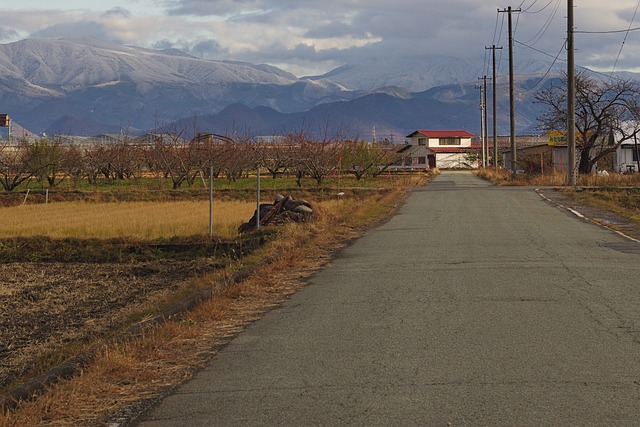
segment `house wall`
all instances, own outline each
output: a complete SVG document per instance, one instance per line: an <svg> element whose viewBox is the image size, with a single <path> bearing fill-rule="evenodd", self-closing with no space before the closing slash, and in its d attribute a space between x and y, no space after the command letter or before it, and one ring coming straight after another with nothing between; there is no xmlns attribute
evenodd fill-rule
<svg viewBox="0 0 640 427"><path fill-rule="evenodd" d="M419 146L419 139L425 138L425 146L430 147L439 147L444 148L448 147L467 148L471 146L472 142L471 138L460 138L460 145L440 145L440 138L428 138L423 135L414 135L411 140L411 145L415 146Z"/></svg>
<svg viewBox="0 0 640 427"><path fill-rule="evenodd" d="M403 161L402 165L408 167L420 168L424 168L428 167L428 157L429 152L425 146L414 146L412 145L410 149L406 150L403 154ZM426 163L422 164L418 160L423 156Z"/></svg>
<svg viewBox="0 0 640 427"><path fill-rule="evenodd" d="M567 172L568 152L566 146L555 146L539 145L541 146L529 147L517 151L518 168L524 170L529 171L533 163L533 170L539 171L548 172L550 168L558 172ZM509 150L502 153L503 159L503 164L505 169L511 169L511 154Z"/></svg>
<svg viewBox="0 0 640 427"><path fill-rule="evenodd" d="M436 167L441 169L472 168L477 168L478 166L477 162L471 162L466 154L462 153L436 153Z"/></svg>
<svg viewBox="0 0 640 427"><path fill-rule="evenodd" d="M451 153L435 152L428 149L431 147L441 149L451 148L453 152L459 149L469 149L472 145L472 137L461 137L459 145L440 145L441 138L430 138L422 134L417 134L412 136L409 142L411 148L404 151L403 154L404 158L403 163L404 167L429 168L429 156L435 156L435 167L444 169L451 168L476 168L479 166L477 162L469 160L468 154L463 153ZM420 139L424 139L424 145L419 144ZM419 161L424 159L424 163Z"/></svg>
<svg viewBox="0 0 640 427"><path fill-rule="evenodd" d="M636 149L635 145L623 144L617 150L616 154L617 172L628 172L632 168L636 172L638 172L638 164L636 160L634 160L634 153Z"/></svg>

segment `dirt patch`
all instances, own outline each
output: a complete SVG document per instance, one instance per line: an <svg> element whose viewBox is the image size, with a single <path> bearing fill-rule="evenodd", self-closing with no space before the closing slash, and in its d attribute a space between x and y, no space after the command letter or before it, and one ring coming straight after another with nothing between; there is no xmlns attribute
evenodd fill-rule
<svg viewBox="0 0 640 427"><path fill-rule="evenodd" d="M66 344L82 342L107 334L122 327L132 314L157 305L169 294L176 291L189 279L215 270L220 264L207 258L188 261L168 260L130 264L112 263L93 264L81 263L16 263L0 264L0 379L0 388L6 388L18 378L31 373L35 362L58 350Z"/></svg>

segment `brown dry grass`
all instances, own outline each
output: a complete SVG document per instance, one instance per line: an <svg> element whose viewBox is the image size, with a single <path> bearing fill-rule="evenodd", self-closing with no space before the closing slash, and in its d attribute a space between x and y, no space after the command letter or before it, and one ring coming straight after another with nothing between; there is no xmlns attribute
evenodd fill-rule
<svg viewBox="0 0 640 427"><path fill-rule="evenodd" d="M558 172L543 174L519 174L513 177L510 170L500 169L497 172L492 169L480 169L474 172L479 176L499 186L565 186L567 182L567 174ZM576 178L578 186L621 187L636 187L640 186L640 174L627 174L611 173L607 176L592 174L589 175L579 174Z"/></svg>
<svg viewBox="0 0 640 427"><path fill-rule="evenodd" d="M130 237L142 239L170 238L176 236L185 236L207 233L209 225L209 201L175 201L171 202L126 202L104 203L68 202L59 203L23 205L11 207L0 207L0 216L3 220L0 224L0 237L18 237L45 236L55 238L75 237L80 238L95 238ZM237 227L252 216L256 203L236 201L215 201L213 207L213 218L214 234L225 237L237 236Z"/></svg>
<svg viewBox="0 0 640 427"><path fill-rule="evenodd" d="M580 191L567 190L563 192L574 200L582 204L610 211L636 222L640 222L640 189L614 188L609 187L604 189L591 188Z"/></svg>
<svg viewBox="0 0 640 427"><path fill-rule="evenodd" d="M403 191L397 190L381 192L361 200L338 200L326 202L320 206L315 220L305 224L290 224L284 227L281 238L271 242L258 253L250 256L244 263L255 263L268 258L273 262L265 264L248 280L224 287L218 295L187 314L148 330L142 338L125 344L104 344L94 364L76 378L62 382L51 388L47 394L32 402L23 403L18 410L0 415L0 426L47 425L105 425L117 419L130 417L146 401L154 398L193 375L194 370L204 365L216 349L271 307L280 303L303 284L305 279L326 262L334 251L362 231L362 226L382 219L395 209L403 195ZM212 283L219 278L211 276L198 279Z"/></svg>

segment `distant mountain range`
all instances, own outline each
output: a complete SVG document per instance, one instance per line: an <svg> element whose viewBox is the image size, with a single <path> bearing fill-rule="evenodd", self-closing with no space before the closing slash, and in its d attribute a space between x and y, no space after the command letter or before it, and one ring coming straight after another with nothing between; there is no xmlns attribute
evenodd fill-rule
<svg viewBox="0 0 640 427"><path fill-rule="evenodd" d="M280 134L296 130L319 131L342 129L366 139L370 139L374 128L378 137L400 139L415 129L465 129L476 134L480 131L479 93L476 87L482 64L446 57L412 58L405 61L378 61L343 66L324 75L299 78L273 66L230 61L203 60L175 50L156 51L107 43L96 39L80 40L29 39L9 44L0 44L0 108L22 126L38 134L91 135L124 131L135 134L169 126L180 126L190 132L201 131L220 133L242 132L254 135ZM534 92L530 87L545 83L541 79L549 64L532 63L520 65L517 86L517 128L520 133L535 130L538 107L531 102ZM508 93L506 77L498 80L498 132L508 133Z"/></svg>

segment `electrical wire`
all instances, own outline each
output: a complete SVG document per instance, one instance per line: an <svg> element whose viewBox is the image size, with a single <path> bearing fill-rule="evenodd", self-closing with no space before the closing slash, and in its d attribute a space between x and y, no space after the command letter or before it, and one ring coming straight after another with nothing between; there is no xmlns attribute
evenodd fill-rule
<svg viewBox="0 0 640 427"><path fill-rule="evenodd" d="M540 30L530 39L525 44L531 44L531 43L535 44L540 41L540 39L544 36L554 20L558 10L561 2L560 0L551 0L547 6L551 4L554 1L556 2L555 6L551 14L550 14Z"/></svg>
<svg viewBox="0 0 640 427"><path fill-rule="evenodd" d="M502 17L500 29L498 33L498 39L496 43L493 43L497 46L501 45L500 44L501 38L503 31L504 28L505 14L498 11L498 15L502 15ZM496 68L499 70L502 63L502 59L503 49L501 49L499 55ZM495 34L494 36L494 41L495 39Z"/></svg>
<svg viewBox="0 0 640 427"><path fill-rule="evenodd" d="M640 27L634 27L636 28L631 28L624 30L620 30L598 31L577 31L579 30L574 31L574 34L607 34L626 33L640 30Z"/></svg>
<svg viewBox="0 0 640 427"><path fill-rule="evenodd" d="M496 45L496 38L500 33L502 30L502 26L498 32L498 30L500 13L498 11L496 14L496 20L494 26L494 32L492 42L493 45ZM487 52L487 49L485 49L485 56L483 68L483 75L486 75L487 70L490 68L489 60ZM503 20L504 22L504 17Z"/></svg>
<svg viewBox="0 0 640 427"><path fill-rule="evenodd" d="M524 12L522 13L535 14L540 13L550 6L553 2L555 0L549 0L549 2L544 6L540 9L534 12L529 12L530 9L536 4L538 0L536 0L532 3L533 4L526 9L522 11Z"/></svg>
<svg viewBox="0 0 640 427"><path fill-rule="evenodd" d="M617 65L618 61L620 57L624 46L628 37L631 27L632 26L639 8L640 6L640 0L639 0L636 6L636 8L629 24L629 27L627 31L620 47L620 49L617 56L612 69L611 74L613 74Z"/></svg>
<svg viewBox="0 0 640 427"><path fill-rule="evenodd" d="M558 54L557 58L553 55L528 45L526 45L516 40L513 42L522 46L549 57L561 62L566 62L566 59L561 59ZM594 74L609 78L612 78L611 76L602 72L596 71L587 67L579 65L580 64L575 64L575 67ZM562 47L566 46L566 40L564 46ZM618 78L613 77L614 79Z"/></svg>
<svg viewBox="0 0 640 427"><path fill-rule="evenodd" d="M518 44L531 49L538 52L551 57L554 58L553 61L547 70L537 83L531 88L526 91L530 92L536 89L546 78L554 67L556 62L558 61L563 50L565 50L567 43L566 39L555 57L552 55L534 48L524 43L514 40L514 43Z"/></svg>

